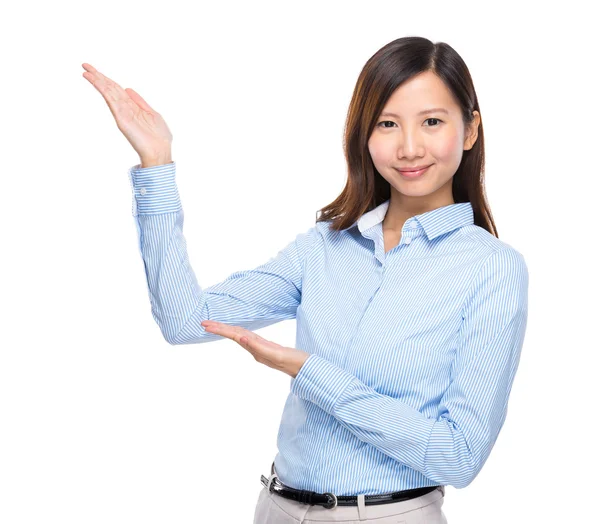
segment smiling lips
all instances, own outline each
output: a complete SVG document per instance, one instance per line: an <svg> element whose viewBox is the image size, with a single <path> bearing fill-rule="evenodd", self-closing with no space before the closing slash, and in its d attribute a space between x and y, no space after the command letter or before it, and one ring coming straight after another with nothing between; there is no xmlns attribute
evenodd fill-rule
<svg viewBox="0 0 600 524"><path fill-rule="evenodd" d="M420 171L430 166L428 165L420 165L420 166L401 168L397 168L399 171L404 172L409 172Z"/></svg>
<svg viewBox="0 0 600 524"><path fill-rule="evenodd" d="M411 178L415 178L421 176L431 165L427 166L418 166L415 168L405 168L397 169L403 176Z"/></svg>

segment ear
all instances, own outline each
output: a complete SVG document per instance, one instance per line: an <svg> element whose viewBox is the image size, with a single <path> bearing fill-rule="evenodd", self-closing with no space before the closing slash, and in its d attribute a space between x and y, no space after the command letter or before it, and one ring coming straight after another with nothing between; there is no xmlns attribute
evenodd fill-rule
<svg viewBox="0 0 600 524"><path fill-rule="evenodd" d="M473 111L473 120L469 126L465 131L464 150L470 150L473 146L477 139L478 135L478 128L481 120L480 115L477 111Z"/></svg>

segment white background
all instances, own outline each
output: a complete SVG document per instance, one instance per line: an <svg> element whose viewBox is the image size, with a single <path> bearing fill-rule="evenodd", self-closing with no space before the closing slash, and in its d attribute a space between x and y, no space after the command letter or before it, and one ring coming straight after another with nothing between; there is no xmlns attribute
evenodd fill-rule
<svg viewBox="0 0 600 524"><path fill-rule="evenodd" d="M152 318L142 261L138 251L127 170L140 160L117 126L100 93L82 76L85 61L123 86L134 88L165 118L174 136L173 148L190 261L202 288L223 280L232 272L262 264L315 222L316 212L340 194L346 177L342 146L343 125L354 84L365 62L383 45L401 36L422 36L451 44L466 61L477 88L485 134L487 194L501 239L525 254L530 274L528 329L505 424L483 471L465 490L447 486L444 510L450 524L522 522L591 522L597 518L598 408L596 389L598 366L598 128L597 82L593 82L599 52L590 4L572 1L559 7L535 1L498 4L451 2L124 2L29 2L2 9L1 170L0 463L0 523L152 523L251 522L261 483L277 453L276 436L291 377L257 363L244 348L226 339L206 345L169 346ZM286 321L258 331L264 337L289 347L295 343L295 321Z"/></svg>

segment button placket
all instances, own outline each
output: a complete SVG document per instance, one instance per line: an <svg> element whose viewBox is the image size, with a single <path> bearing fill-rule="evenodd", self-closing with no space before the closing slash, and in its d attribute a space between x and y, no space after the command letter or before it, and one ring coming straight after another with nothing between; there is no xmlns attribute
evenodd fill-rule
<svg viewBox="0 0 600 524"><path fill-rule="evenodd" d="M409 231L415 231L419 226L419 225L416 220L412 220L406 224L410 228L405 232L403 231L402 237L401 239L403 244L410 244L412 240L412 237L405 234Z"/></svg>

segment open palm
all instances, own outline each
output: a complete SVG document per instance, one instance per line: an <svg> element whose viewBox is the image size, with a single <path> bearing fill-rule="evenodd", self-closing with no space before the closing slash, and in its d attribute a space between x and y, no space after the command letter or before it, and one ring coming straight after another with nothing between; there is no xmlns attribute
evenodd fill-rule
<svg viewBox="0 0 600 524"><path fill-rule="evenodd" d="M135 91L130 88L124 89L118 84L101 73L88 63L82 63L83 68L87 71L82 74L101 94L107 103L119 129L125 136L141 158L150 159L157 158L169 154L173 137L166 123L160 114L151 108L147 102Z"/></svg>

